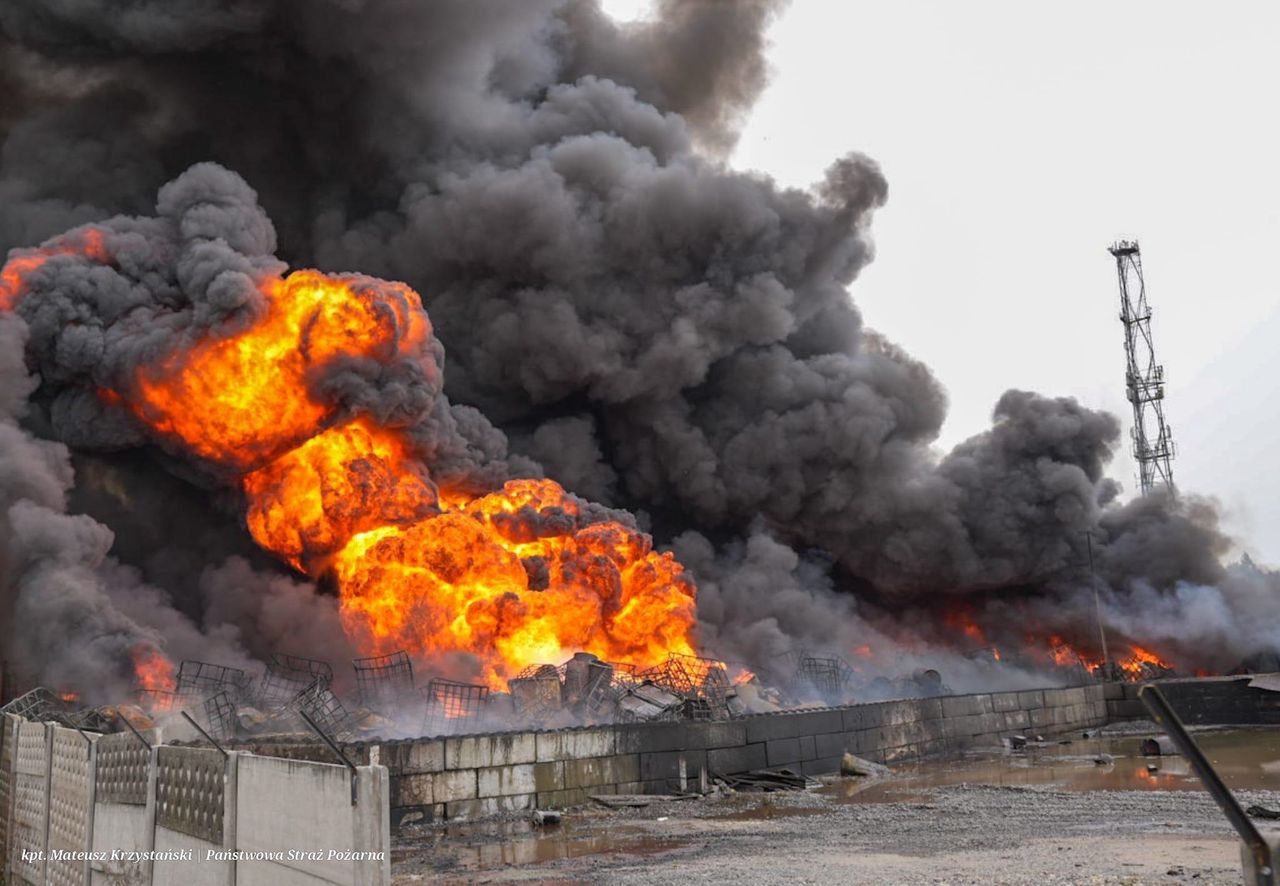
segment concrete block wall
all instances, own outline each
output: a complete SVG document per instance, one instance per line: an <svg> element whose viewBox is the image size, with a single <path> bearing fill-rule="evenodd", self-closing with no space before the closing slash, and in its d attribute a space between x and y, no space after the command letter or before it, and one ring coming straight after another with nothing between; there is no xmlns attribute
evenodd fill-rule
<svg viewBox="0 0 1280 886"><path fill-rule="evenodd" d="M1083 687L889 701L836 708L759 715L724 721L624 724L547 732L522 732L423 739L352 747L349 751L380 762L390 770L390 801L395 825L415 820L466 820L514 811L568 806L585 802L592 794L673 792L695 788L703 776L732 774L762 768L788 768L811 775L835 773L845 752L887 763L924 758L1000 742L1002 737L1019 733L1053 735L1103 724L1108 716L1104 685Z"/></svg>
<svg viewBox="0 0 1280 886"><path fill-rule="evenodd" d="M1178 679L1155 681L1175 711L1184 722L1194 725L1237 725L1280 724L1280 693L1250 685L1255 677L1247 676ZM1142 684L1107 684L1106 696L1108 717L1112 720L1150 719L1150 715L1137 696Z"/></svg>
<svg viewBox="0 0 1280 886"><path fill-rule="evenodd" d="M5 717L0 728L8 753L0 745L0 782L12 785L13 803L3 822L8 852L0 873L2 883L61 886L124 884L131 886L251 886L286 883L296 886L387 886L390 882L389 780L385 766L359 766L354 774L345 766L267 758L237 751L227 755L212 749L159 745L147 748L134 735L86 736L74 730ZM127 854L155 851L155 858L128 858Z"/></svg>

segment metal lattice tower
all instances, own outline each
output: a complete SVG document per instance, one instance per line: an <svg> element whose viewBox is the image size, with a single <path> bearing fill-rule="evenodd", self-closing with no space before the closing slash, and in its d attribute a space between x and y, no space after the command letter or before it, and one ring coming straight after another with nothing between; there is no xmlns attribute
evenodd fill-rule
<svg viewBox="0 0 1280 886"><path fill-rule="evenodd" d="M1127 397L1133 408L1134 419L1131 431L1133 454L1138 464L1140 488L1144 494L1163 483L1170 491L1174 489L1171 461L1175 453L1171 430L1165 421L1163 411L1164 385L1163 368L1156 360L1150 324L1151 313L1146 294L1139 246L1136 241L1118 241L1108 249L1116 260L1121 302L1120 316L1125 334Z"/></svg>

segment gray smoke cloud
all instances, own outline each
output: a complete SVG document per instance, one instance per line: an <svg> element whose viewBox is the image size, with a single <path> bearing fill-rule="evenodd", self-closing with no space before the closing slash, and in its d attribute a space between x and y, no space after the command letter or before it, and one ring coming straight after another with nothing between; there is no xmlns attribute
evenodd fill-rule
<svg viewBox="0 0 1280 886"><path fill-rule="evenodd" d="M604 506L627 508L685 558L702 583L701 628L712 650L733 658L770 657L786 644L847 648L861 637L949 643L945 614L962 604L995 633L1003 622L1066 633L1086 645L1092 597L1085 538L1091 532L1112 628L1139 643L1142 610L1202 614L1157 633L1184 654L1188 666L1222 667L1267 649L1273 638L1238 621L1270 612L1276 576L1262 571L1246 579L1221 564L1229 549L1210 502L1152 495L1121 506L1104 470L1121 439L1118 421L1072 400L1010 390L994 407L992 428L942 455L932 449L946 413L946 392L926 366L865 326L848 290L874 253L868 226L889 192L877 164L856 152L837 160L810 189L790 189L723 165L742 119L768 80L763 48L781 3L662 0L652 21L617 25L591 0L414 0L132 3L126 15L104 0L54 5L19 0L0 7L0 184L0 249L31 246L87 220L101 222L113 258L107 264L51 259L32 285L41 295L20 307L41 381L27 427L79 450L122 451L148 442L130 416L104 406L91 388L127 384L131 368L222 325L249 321L264 309L257 281L288 263L404 280L422 294L438 336L419 364L331 373L326 390L345 412L366 412L408 428L437 480L482 491L507 476L545 473ZM263 649L291 609L323 606L247 552L234 502L188 518L222 540L202 563L196 549L128 556L195 621L221 611L250 650ZM147 501L146 477L115 462L84 481ZM231 585L274 587L276 615L238 600ZM212 468L169 457L165 467L210 493ZM243 580L201 579L202 597L178 587L212 563ZM104 495L84 493L72 502L105 515Z"/></svg>
<svg viewBox="0 0 1280 886"><path fill-rule="evenodd" d="M60 687L78 690L90 698L107 698L130 685L134 651L160 648L168 642L165 636L149 629L115 605L114 597L146 593L133 574L120 574L118 565L107 556L114 537L109 529L86 515L66 513L66 494L74 479L68 449L61 443L35 438L18 424L27 412L26 397L38 383L27 371L22 357L27 338L26 325L13 314L0 314L0 460L0 632L4 650L30 672Z"/></svg>

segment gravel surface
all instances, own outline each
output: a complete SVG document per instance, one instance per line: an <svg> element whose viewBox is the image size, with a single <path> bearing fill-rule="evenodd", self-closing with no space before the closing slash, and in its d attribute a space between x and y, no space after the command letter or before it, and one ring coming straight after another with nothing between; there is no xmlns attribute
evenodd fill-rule
<svg viewBox="0 0 1280 886"><path fill-rule="evenodd" d="M693 801L659 803L639 810L576 809L565 812L565 825L535 830L523 820L442 829L422 828L399 839L393 869L395 883L604 883L637 884L700 883L769 884L773 883L1030 884L1224 884L1241 882L1238 842L1207 794L1196 791L1111 791L1069 792L1050 786L904 788L901 802L842 801L837 792L723 796ZM1280 791L1243 791L1241 802L1280 807Z"/></svg>

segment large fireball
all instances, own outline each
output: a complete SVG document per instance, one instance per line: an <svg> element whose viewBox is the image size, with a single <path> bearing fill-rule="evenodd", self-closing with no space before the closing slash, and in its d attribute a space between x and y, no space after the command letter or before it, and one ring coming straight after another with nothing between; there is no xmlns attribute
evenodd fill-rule
<svg viewBox="0 0 1280 886"><path fill-rule="evenodd" d="M346 629L372 654L404 649L422 660L465 651L480 661L484 680L497 689L528 664L561 660L580 650L641 668L659 664L671 653L693 653L694 587L672 555L654 552L650 537L589 507L551 480L513 480L479 497L458 489L440 489L415 451L411 422L395 415L377 417L351 407L329 388L336 372L367 378L395 370L440 389L438 346L417 292L402 284L356 275L333 276L306 270L259 280L262 304L178 350L157 355L117 389L100 389L102 398L124 405L164 443L236 483L248 500L247 525L259 544L309 575L336 577ZM0 273L0 309L14 308L25 294L27 278L49 260L73 254L106 265L112 260L102 234L89 228L49 246L15 255Z"/></svg>

